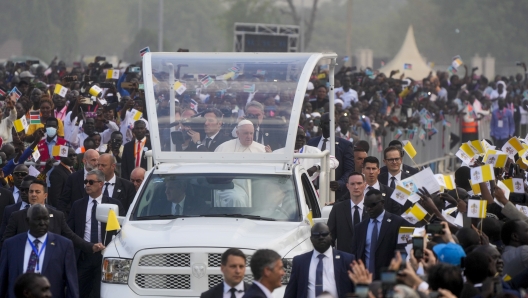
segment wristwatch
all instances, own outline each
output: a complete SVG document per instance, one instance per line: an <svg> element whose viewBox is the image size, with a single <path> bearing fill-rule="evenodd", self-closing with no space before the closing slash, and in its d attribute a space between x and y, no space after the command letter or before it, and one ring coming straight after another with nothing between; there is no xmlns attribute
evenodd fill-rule
<svg viewBox="0 0 528 298"><path fill-rule="evenodd" d="M203 144L200 142L202 141L198 141L194 144L199 145Z"/></svg>

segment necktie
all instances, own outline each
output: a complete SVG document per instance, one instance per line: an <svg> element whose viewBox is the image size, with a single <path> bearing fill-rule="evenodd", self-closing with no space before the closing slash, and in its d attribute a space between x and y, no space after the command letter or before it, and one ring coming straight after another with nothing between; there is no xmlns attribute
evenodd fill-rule
<svg viewBox="0 0 528 298"><path fill-rule="evenodd" d="M141 145L141 141L138 141L137 146L136 154L136 158L135 167L140 167L141 161L140 157L141 155L140 149Z"/></svg>
<svg viewBox="0 0 528 298"><path fill-rule="evenodd" d="M178 204L177 203L175 207L175 211L174 215L181 215L181 206Z"/></svg>
<svg viewBox="0 0 528 298"><path fill-rule="evenodd" d="M323 143L321 148L321 152L322 151L326 150L326 144L328 140L327 138L323 138Z"/></svg>
<svg viewBox="0 0 528 298"><path fill-rule="evenodd" d="M320 254L316 257L319 259L316 269L316 273L315 290L315 296L317 297L321 295L323 291L323 259L325 256L324 254Z"/></svg>
<svg viewBox="0 0 528 298"><path fill-rule="evenodd" d="M235 292L236 292L238 291L234 288L232 288L229 290L231 293L231 294L230 298L236 298Z"/></svg>
<svg viewBox="0 0 528 298"><path fill-rule="evenodd" d="M90 242L93 243L97 243L99 242L98 231L98 223L96 219L96 212L97 206L97 202L94 198L91 214L91 223Z"/></svg>
<svg viewBox="0 0 528 298"><path fill-rule="evenodd" d="M212 139L208 137L206 139L206 148L208 148L209 150L210 143Z"/></svg>
<svg viewBox="0 0 528 298"><path fill-rule="evenodd" d="M391 179L390 187L394 189L395 189L395 182L396 178L394 177L389 178Z"/></svg>
<svg viewBox="0 0 528 298"><path fill-rule="evenodd" d="M108 186L111 184L108 182L105 183L105 188L103 194L103 196L109 197L108 188Z"/></svg>
<svg viewBox="0 0 528 298"><path fill-rule="evenodd" d="M354 226L360 223L360 217L359 208L356 204L356 206L354 206L355 211L354 209L353 222Z"/></svg>
<svg viewBox="0 0 528 298"><path fill-rule="evenodd" d="M28 204L26 204L24 208L25 209L29 209L30 205Z"/></svg>
<svg viewBox="0 0 528 298"><path fill-rule="evenodd" d="M374 277L375 273L375 251L377 243L378 237L378 223L377 219L373 219L374 224L371 237L369 262L368 266L369 268L369 272L373 274Z"/></svg>
<svg viewBox="0 0 528 298"><path fill-rule="evenodd" d="M31 252L26 272L31 273L35 272L35 269L38 262L39 262L37 253L32 249ZM37 238L33 242L38 252L40 242Z"/></svg>
<svg viewBox="0 0 528 298"><path fill-rule="evenodd" d="M254 141L259 142L259 130L257 130L259 129L255 130L254 135Z"/></svg>

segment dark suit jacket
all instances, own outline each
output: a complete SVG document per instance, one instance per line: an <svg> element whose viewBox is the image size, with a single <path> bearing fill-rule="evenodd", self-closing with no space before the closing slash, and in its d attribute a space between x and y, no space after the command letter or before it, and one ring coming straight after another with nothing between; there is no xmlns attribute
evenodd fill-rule
<svg viewBox="0 0 528 298"><path fill-rule="evenodd" d="M335 140L335 157L339 162L339 166L335 170L335 178L339 185L339 190L335 194L335 198L339 198L343 196L347 191L345 185L348 181L349 174L355 171L355 167L352 143L342 138L336 137ZM306 144L317 148L322 136L318 137L312 138ZM327 148L328 150L331 148Z"/></svg>
<svg viewBox="0 0 528 298"><path fill-rule="evenodd" d="M65 297L79 297L77 272L73 246L71 241L59 235L49 232L48 233L47 243L41 273L50 281L52 296L60 298ZM24 258L25 246L28 238L26 233L15 236L7 240L1 252L0 263L0 297L4 297L15 298L14 291L14 285L16 280L25 270Z"/></svg>
<svg viewBox="0 0 528 298"><path fill-rule="evenodd" d="M89 195L79 200L75 201L72 205L71 211L67 222L72 231L84 240L86 216L89 200ZM109 231L105 237L106 227L106 223L101 223L101 240L105 241L104 245L106 246L112 240L112 236L116 234L116 231ZM110 198L103 196L102 201L103 204L114 204L118 205L119 209L119 216L125 216L124 209L120 201ZM76 248L75 252L76 260L80 254L80 250Z"/></svg>
<svg viewBox="0 0 528 298"><path fill-rule="evenodd" d="M310 252L294 257L290 280L285 291L284 298L301 298L308 297L308 284L309 280L310 264L313 253L311 250ZM334 275L338 296L337 298L346 297L348 293L354 293L354 285L348 277L348 270L350 270L350 265L355 258L355 256L347 253L339 251L334 249L333 252Z"/></svg>
<svg viewBox="0 0 528 298"><path fill-rule="evenodd" d="M58 202L58 209L63 212L67 217L69 213L71 208L71 207L75 201L81 199L87 195L85 190L84 183L84 167L78 171L75 172L68 177L66 182L63 188L62 193Z"/></svg>
<svg viewBox="0 0 528 298"><path fill-rule="evenodd" d="M244 298L267 298L265 293L261 290L259 286L254 283L253 283L250 288L246 291L243 297Z"/></svg>
<svg viewBox="0 0 528 298"><path fill-rule="evenodd" d="M0 188L0 222L2 222L3 216L4 211L6 207L10 205L15 204L14 198L12 192L5 188L1 187Z"/></svg>
<svg viewBox="0 0 528 298"><path fill-rule="evenodd" d="M130 180L131 173L135 167L134 145L136 140L134 139L124 145L121 163L121 178L126 180ZM147 170L147 159L143 151L140 166L146 170ZM148 148L148 151L152 149L150 138L148 136L144 147Z"/></svg>
<svg viewBox="0 0 528 298"><path fill-rule="evenodd" d="M124 209L124 214L126 214L136 194L135 188L132 182L116 176L116 181L113 192L111 197L116 200L120 201ZM103 184L103 191L105 186Z"/></svg>
<svg viewBox="0 0 528 298"><path fill-rule="evenodd" d="M185 151L189 151L210 152L214 152L215 149L221 144L232 139L230 136L226 135L224 131L220 130L216 136L211 142L208 149L206 146L205 147L206 143L205 139L207 136L202 140L202 144L198 146L194 143L191 141Z"/></svg>
<svg viewBox="0 0 528 298"><path fill-rule="evenodd" d="M201 298L223 298L224 287L224 283L223 282L215 286L207 291L202 293L200 297ZM244 292L248 292L247 291L251 285L251 284L244 282Z"/></svg>
<svg viewBox="0 0 528 298"><path fill-rule="evenodd" d="M62 236L71 240L75 247L91 254L93 244L85 241L73 233L66 223L66 220L63 213L55 209L49 205L46 206L50 215L50 220L48 228L48 231ZM10 217L0 245L6 240L18 234L25 233L30 229L26 220L27 214L27 209L23 209L12 213Z"/></svg>
<svg viewBox="0 0 528 298"><path fill-rule="evenodd" d="M419 170L411 166L404 164L403 163L402 169L403 171L408 173L411 176L419 172ZM380 174L383 173L387 173L388 171L388 170L387 166L384 166L380 168Z"/></svg>
<svg viewBox="0 0 528 298"><path fill-rule="evenodd" d="M381 269L389 266L390 263L395 254L397 247L399 228L402 226L407 226L412 227L413 225L402 218L400 216L385 212L380 229L376 248L374 249L375 263L375 272L374 279L379 280L380 278ZM358 261L360 258L365 264L365 250L367 234L367 228L371 218L365 217L365 219L354 227L354 235L352 241L352 251Z"/></svg>
<svg viewBox="0 0 528 298"><path fill-rule="evenodd" d="M4 233L8 223L9 218L13 212L19 211L20 209L22 204L22 200L21 199L18 203L11 205L7 206L4 210L3 212L2 221L0 227L0 241L2 240Z"/></svg>
<svg viewBox="0 0 528 298"><path fill-rule="evenodd" d="M352 204L350 199L341 202L335 203L330 213L328 221L328 226L332 235L333 242L332 246L336 247L339 251L348 252L346 253L354 254L352 247L352 238L354 234L354 228L352 218ZM361 217L363 219L367 218L368 216L364 208L363 213ZM335 243L337 239L337 248Z"/></svg>
<svg viewBox="0 0 528 298"><path fill-rule="evenodd" d="M55 166L53 170L49 176L50 186L48 192L48 204L52 205L53 207L58 208L58 202L61 196L64 186L67 182L68 178L72 174L69 169L61 164Z"/></svg>

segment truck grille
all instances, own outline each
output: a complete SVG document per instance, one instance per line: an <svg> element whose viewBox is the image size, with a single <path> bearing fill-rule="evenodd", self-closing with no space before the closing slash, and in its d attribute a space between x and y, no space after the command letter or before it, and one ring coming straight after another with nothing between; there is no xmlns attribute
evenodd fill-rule
<svg viewBox="0 0 528 298"><path fill-rule="evenodd" d="M142 256L139 262L139 266L154 267L190 267L190 260L191 258L190 253L171 253L167 254L157 254Z"/></svg>
<svg viewBox="0 0 528 298"><path fill-rule="evenodd" d="M136 284L141 288L146 289L191 289L191 280L190 275L184 274L137 274L135 280Z"/></svg>
<svg viewBox="0 0 528 298"><path fill-rule="evenodd" d="M223 281L223 276L221 272L221 255L228 248L191 247L193 248L162 248L141 250L137 252L132 262L129 281L129 286L138 296L148 296L154 293L158 296L200 296L200 294L217 285ZM253 278L248 267L244 280L247 282L252 282ZM242 251L247 255L247 266L249 266L250 255L255 251L243 249Z"/></svg>
<svg viewBox="0 0 528 298"><path fill-rule="evenodd" d="M211 267L220 267L221 265L221 255L223 254L217 253L211 253L209 254L208 255L208 266ZM250 265L251 256L246 256L246 267L249 267Z"/></svg>

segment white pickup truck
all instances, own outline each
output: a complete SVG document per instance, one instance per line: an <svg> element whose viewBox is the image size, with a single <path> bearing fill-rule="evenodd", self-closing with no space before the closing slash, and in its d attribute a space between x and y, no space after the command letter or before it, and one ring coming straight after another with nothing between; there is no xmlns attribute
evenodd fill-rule
<svg viewBox="0 0 528 298"><path fill-rule="evenodd" d="M314 249L309 239L312 221L324 221L320 205L330 199L327 184L330 174L325 162L329 156L327 151L317 156L323 160L320 176L321 186L319 197L302 165L293 165L296 131L307 83L314 68L322 58L331 61L331 79L336 54L206 53L148 53L143 58L143 76L146 96L153 166L148 172L126 216L118 219L123 227L104 251L101 297L197 297L223 280L220 268L220 256L227 248L234 247L241 249L249 257L245 280L251 282L252 278L249 262L256 249L265 248L276 250L283 258L287 273L283 281L284 285L288 283L292 257ZM283 105L290 110L282 111L282 126L273 129L282 129L284 151L278 153L214 152L181 151L177 135L184 128L178 125L169 125L173 141L169 143L162 132L167 125L179 122L178 115L170 115L165 120L161 115L154 99L163 91L163 86L170 87L170 99L177 93L182 105L189 100L188 93L192 96L209 96L210 104L219 91L240 92L239 96L248 96L249 84L256 92L276 86L281 93L280 102L288 100L292 103ZM105 222L109 209L115 205L99 205L98 220ZM264 128L271 117L276 124L277 117L268 112L259 124ZM224 130L231 132L229 121L236 123L236 117L230 119L223 119ZM181 210L175 211L174 198L183 198ZM274 292L274 297L283 297L284 286ZM204 77L195 74L206 74L214 83L204 82ZM288 90L296 95L289 99L285 98ZM176 75L174 69L177 64L179 70ZM174 100L169 108L174 111ZM181 83L187 88L181 92ZM253 78L258 73L259 82Z"/></svg>

